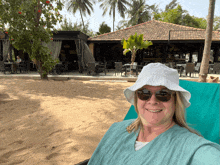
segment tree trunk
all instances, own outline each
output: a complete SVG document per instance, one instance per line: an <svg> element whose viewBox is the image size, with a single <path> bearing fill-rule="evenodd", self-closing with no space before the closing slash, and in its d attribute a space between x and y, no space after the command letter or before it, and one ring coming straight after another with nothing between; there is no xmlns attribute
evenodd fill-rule
<svg viewBox="0 0 220 165"><path fill-rule="evenodd" d="M80 13L83 25L83 29L85 29L84 22L81 9L80 8Z"/></svg>
<svg viewBox="0 0 220 165"><path fill-rule="evenodd" d="M132 66L129 68L133 67L134 61L135 63L136 54L136 50L134 48L132 51L131 64ZM130 70L131 75L133 75L133 70Z"/></svg>
<svg viewBox="0 0 220 165"><path fill-rule="evenodd" d="M36 11L34 12L37 12L37 16L35 20L36 24L36 30L37 28L39 25L39 23L40 17L42 13L42 5L41 5L39 0L38 0L38 4L36 8ZM42 62L40 61L36 61L37 63L37 69L40 75L42 81L43 80L48 80L48 75L43 75L43 71L44 69L42 67ZM41 10L41 12L38 12L38 10Z"/></svg>
<svg viewBox="0 0 220 165"><path fill-rule="evenodd" d="M201 65L200 69L199 78L198 82L206 82L206 80L208 72L209 67L209 63L211 48L212 36L213 22L214 12L215 4L215 0L210 0L209 3L209 9L207 22L206 35L204 49Z"/></svg>
<svg viewBox="0 0 220 165"><path fill-rule="evenodd" d="M44 75L43 74L42 62L41 61L37 61L37 66L36 64L37 68L37 69L40 75L42 81L43 80L48 80L48 74Z"/></svg>
<svg viewBox="0 0 220 165"><path fill-rule="evenodd" d="M115 7L114 5L113 14L113 31L114 33L114 28L115 16Z"/></svg>

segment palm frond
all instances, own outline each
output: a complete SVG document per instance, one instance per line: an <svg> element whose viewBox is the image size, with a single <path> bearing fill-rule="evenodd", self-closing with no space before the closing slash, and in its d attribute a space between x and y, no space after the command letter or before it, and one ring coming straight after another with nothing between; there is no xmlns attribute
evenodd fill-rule
<svg viewBox="0 0 220 165"><path fill-rule="evenodd" d="M92 5L91 0L83 0L85 1L79 0L71 0L67 2L67 11L71 11L75 14L76 12L81 10L82 13L85 17L87 13L90 15L91 15L91 10L92 12L94 11L93 8L93 3ZM92 0L92 2L94 2L96 1Z"/></svg>
<svg viewBox="0 0 220 165"><path fill-rule="evenodd" d="M111 5L110 6L109 0L105 0L104 1L104 3L103 1L103 0L101 0L99 1L102 2L103 2L103 3L99 6L103 11L104 9L102 16L104 16Z"/></svg>

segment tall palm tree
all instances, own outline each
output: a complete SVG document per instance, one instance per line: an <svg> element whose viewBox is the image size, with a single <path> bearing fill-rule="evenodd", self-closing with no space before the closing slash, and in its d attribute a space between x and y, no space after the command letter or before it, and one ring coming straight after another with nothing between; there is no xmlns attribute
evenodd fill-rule
<svg viewBox="0 0 220 165"><path fill-rule="evenodd" d="M87 16L85 15L87 14L91 15L91 11L93 11L93 4L91 2L95 3L95 1L93 0L69 0L67 3L67 11L72 11L74 15L79 9L83 25L83 28L85 28L83 18L83 16Z"/></svg>
<svg viewBox="0 0 220 165"><path fill-rule="evenodd" d="M124 5L129 5L129 6L131 5L128 1L124 0L100 0L98 1L103 3L100 6L104 11L102 16L104 16L109 8L109 13L110 17L113 11L113 32L114 30L115 14L116 7L117 8L119 13L122 18L125 18L125 13L127 10L126 6Z"/></svg>
<svg viewBox="0 0 220 165"><path fill-rule="evenodd" d="M178 3L177 0L172 0L167 6L166 4L165 11L168 11L170 9L175 9L173 8L177 7Z"/></svg>
<svg viewBox="0 0 220 165"><path fill-rule="evenodd" d="M129 15L130 21L129 19L128 24L132 25L132 26L142 23L146 22L150 20L151 20L151 14L150 9L151 11L151 6L145 4L145 0L133 0L132 6L130 8L127 12Z"/></svg>
<svg viewBox="0 0 220 165"><path fill-rule="evenodd" d="M206 82L207 75L208 73L209 63L211 48L212 36L213 24L214 12L215 4L215 0L210 0L209 3L209 8L207 22L206 35L204 49L201 65L199 77L199 82Z"/></svg>

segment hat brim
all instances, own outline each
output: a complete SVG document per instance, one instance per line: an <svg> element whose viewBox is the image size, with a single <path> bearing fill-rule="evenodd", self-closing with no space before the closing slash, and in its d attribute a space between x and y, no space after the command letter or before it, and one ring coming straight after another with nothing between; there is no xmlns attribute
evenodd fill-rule
<svg viewBox="0 0 220 165"><path fill-rule="evenodd" d="M187 108L192 104L189 101L191 97L191 93L188 91L184 89L178 85L167 79L165 83L163 82L162 84L159 80L157 83L152 84L149 82L145 81L141 81L137 82L133 85L132 86L127 88L124 90L124 94L126 98L127 101L134 105L134 101L135 91L141 88L146 85L155 86L164 86L170 90L175 91L179 91L180 93L181 98L183 102L185 108ZM164 85L165 84L167 85Z"/></svg>

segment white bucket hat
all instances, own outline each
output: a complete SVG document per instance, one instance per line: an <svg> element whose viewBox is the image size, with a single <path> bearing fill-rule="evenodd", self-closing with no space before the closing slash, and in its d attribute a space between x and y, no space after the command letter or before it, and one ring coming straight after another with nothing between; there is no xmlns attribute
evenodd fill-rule
<svg viewBox="0 0 220 165"><path fill-rule="evenodd" d="M180 93L181 98L186 109L187 108L192 104L189 101L191 97L191 96L190 92L186 90L179 86L179 75L176 69L174 69L170 68L163 64L159 63L151 63L145 66L144 66L141 72L138 77L137 82L136 80L135 84L130 87L129 87L124 90L124 94L128 102L130 102L133 106L134 104L134 95L136 90L141 88L146 85L157 86L164 86L169 89L173 91L179 91Z"/></svg>

